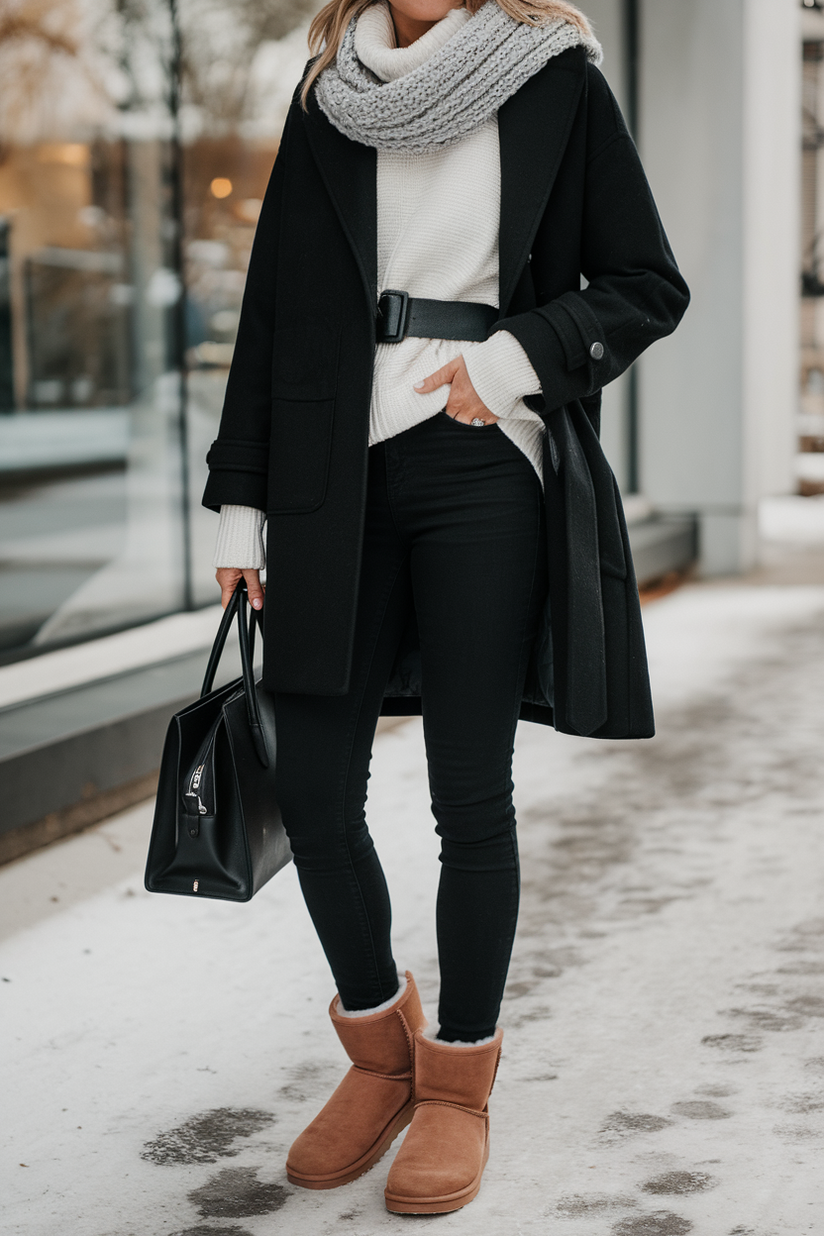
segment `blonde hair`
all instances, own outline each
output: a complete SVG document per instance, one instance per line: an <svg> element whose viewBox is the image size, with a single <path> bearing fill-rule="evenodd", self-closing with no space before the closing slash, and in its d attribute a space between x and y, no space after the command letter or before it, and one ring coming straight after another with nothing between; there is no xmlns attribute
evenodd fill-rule
<svg viewBox="0 0 824 1236"><path fill-rule="evenodd" d="M301 102L305 110L311 88L318 76L335 61L341 43L350 21L373 4L376 0L330 0L317 14L310 25L308 39L310 51L316 58L302 85ZM585 38L592 38L592 29L586 16L566 0L496 0L502 10L516 21L533 26L548 24L559 19L567 21L577 27ZM465 0L465 6L471 14L481 8L485 0Z"/></svg>

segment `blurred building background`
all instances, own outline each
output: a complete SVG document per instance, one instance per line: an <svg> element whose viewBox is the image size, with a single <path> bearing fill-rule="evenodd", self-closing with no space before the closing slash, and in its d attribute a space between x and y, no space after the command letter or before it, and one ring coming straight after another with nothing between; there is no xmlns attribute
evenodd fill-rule
<svg viewBox="0 0 824 1236"><path fill-rule="evenodd" d="M796 469L800 493L809 496L824 493L824 300L824 159L821 155L824 144L824 16L822 4L805 6L803 20L802 171L802 283L799 436L799 454Z"/></svg>
<svg viewBox="0 0 824 1236"><path fill-rule="evenodd" d="M318 0L0 0L0 775L4 776L0 861L149 794L170 709L192 696L214 625L215 588L211 561L216 519L200 507L207 449L216 431L255 223L288 103L306 57L306 30ZM605 48L605 69L639 144L666 225L695 299L683 326L606 392L604 443L626 498L640 578L647 584L693 563L707 575L745 572L758 561L758 505L766 495L824 492L824 270L820 269L824 215L824 16L814 0L592 0L584 5Z"/></svg>
<svg viewBox="0 0 824 1236"><path fill-rule="evenodd" d="M214 434L257 214L291 91L305 59L305 22L314 0L191 0L179 7L171 0L4 0L0 13L0 256L4 271L0 291L0 552L2 576L0 660L214 601L208 545L214 521L199 508L206 449Z"/></svg>

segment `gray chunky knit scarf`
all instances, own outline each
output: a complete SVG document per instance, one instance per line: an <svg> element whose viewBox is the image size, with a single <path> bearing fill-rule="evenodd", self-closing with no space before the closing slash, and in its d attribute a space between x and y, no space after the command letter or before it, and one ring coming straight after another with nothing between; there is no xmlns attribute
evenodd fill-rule
<svg viewBox="0 0 824 1236"><path fill-rule="evenodd" d="M603 56L597 40L585 37L576 26L562 19L536 27L515 21L493 0L488 0L473 17L419 67L390 82L381 82L358 58L355 51L356 18L348 25L335 62L318 77L315 89L319 106L334 126L348 138L373 148L420 153L446 147L458 142L487 122L509 98L553 57L573 46L583 45L591 62L599 64Z"/></svg>

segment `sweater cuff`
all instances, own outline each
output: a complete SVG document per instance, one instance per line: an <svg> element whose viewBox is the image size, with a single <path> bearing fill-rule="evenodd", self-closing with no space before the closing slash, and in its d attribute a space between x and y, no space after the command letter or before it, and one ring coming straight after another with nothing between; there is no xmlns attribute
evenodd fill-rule
<svg viewBox="0 0 824 1236"><path fill-rule="evenodd" d="M221 508L217 540L213 562L214 568L263 569L266 565L266 555L263 537L263 528L266 517L264 512L253 507L223 504Z"/></svg>
<svg viewBox="0 0 824 1236"><path fill-rule="evenodd" d="M505 418L512 414L525 396L542 394L540 381L524 349L515 337L505 330L499 330L478 346L467 351L464 356L469 377L480 399L495 416Z"/></svg>

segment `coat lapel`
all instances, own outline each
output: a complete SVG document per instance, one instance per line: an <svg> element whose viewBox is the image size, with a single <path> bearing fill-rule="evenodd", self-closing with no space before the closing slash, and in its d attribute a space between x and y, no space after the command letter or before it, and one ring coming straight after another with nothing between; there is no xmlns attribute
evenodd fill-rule
<svg viewBox="0 0 824 1236"><path fill-rule="evenodd" d="M501 172L501 204L499 270L501 315L505 316L519 277L527 260L565 151L585 79L584 49L577 48L551 61L502 106L498 114Z"/></svg>
<svg viewBox="0 0 824 1236"><path fill-rule="evenodd" d="M354 253L373 311L377 308L377 191L376 176L377 162L375 149L352 141L339 132L321 111L313 94L309 101L309 109L304 118L311 149L344 231Z"/></svg>
<svg viewBox="0 0 824 1236"><path fill-rule="evenodd" d="M583 49L574 49L548 64L503 105L498 114L501 168L500 299L503 317L528 256L565 150L585 78ZM330 123L311 94L304 120L313 155L356 259L371 305L377 305L377 161L375 149L349 140Z"/></svg>

